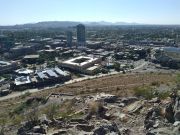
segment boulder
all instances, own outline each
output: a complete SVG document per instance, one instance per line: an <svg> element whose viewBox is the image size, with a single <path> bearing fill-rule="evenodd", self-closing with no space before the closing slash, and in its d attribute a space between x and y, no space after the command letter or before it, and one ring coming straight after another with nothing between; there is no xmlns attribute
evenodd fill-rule
<svg viewBox="0 0 180 135"><path fill-rule="evenodd" d="M155 122L156 121L149 119L151 120L145 120L144 123L144 127L147 129L152 128L154 126Z"/></svg>
<svg viewBox="0 0 180 135"><path fill-rule="evenodd" d="M139 111L143 108L144 102L142 101L137 101L133 103L126 107L127 112L131 113L135 113Z"/></svg>
<svg viewBox="0 0 180 135"><path fill-rule="evenodd" d="M49 125L53 124L52 123L52 121L48 119L46 115L45 114L43 115L39 118L39 123Z"/></svg>
<svg viewBox="0 0 180 135"><path fill-rule="evenodd" d="M171 103L167 105L166 104L165 111L165 118L169 121L167 122L174 123L175 122L174 117L174 113L172 104Z"/></svg>
<svg viewBox="0 0 180 135"><path fill-rule="evenodd" d="M70 123L73 123L84 124L88 124L88 121L84 119L72 119L71 118Z"/></svg>
<svg viewBox="0 0 180 135"><path fill-rule="evenodd" d="M120 132L116 124L117 123L114 123L110 124L102 125L94 130L93 135L103 135L113 133L119 135L120 135Z"/></svg>
<svg viewBox="0 0 180 135"><path fill-rule="evenodd" d="M76 127L78 130L82 130L86 132L91 132L94 128L94 126L93 125L79 124L80 125L76 125Z"/></svg>
<svg viewBox="0 0 180 135"><path fill-rule="evenodd" d="M136 97L126 97L128 98L124 98L120 101L123 103L127 105L128 104L130 104L136 101L138 101L138 98Z"/></svg>
<svg viewBox="0 0 180 135"><path fill-rule="evenodd" d="M33 127L37 125L37 122L33 121L27 121L22 123L22 127L19 128L17 133L18 135L22 135L27 133L27 131L31 130Z"/></svg>
<svg viewBox="0 0 180 135"><path fill-rule="evenodd" d="M159 125L159 121L157 121L157 119L160 114L160 109L157 107L153 108L150 108L147 113L145 117L144 126L146 129L153 128L157 128Z"/></svg>
<svg viewBox="0 0 180 135"><path fill-rule="evenodd" d="M173 135L180 135L180 126L176 126L178 127L175 127L173 131Z"/></svg>
<svg viewBox="0 0 180 135"><path fill-rule="evenodd" d="M121 134L124 135L130 135L131 131L130 129L126 128L121 128L120 131Z"/></svg>
<svg viewBox="0 0 180 135"><path fill-rule="evenodd" d="M160 103L161 101L159 97L154 97L156 98L152 98L149 102L150 103Z"/></svg>
<svg viewBox="0 0 180 135"><path fill-rule="evenodd" d="M175 122L176 121L180 121L180 110L179 110L175 112L174 117Z"/></svg>
<svg viewBox="0 0 180 135"><path fill-rule="evenodd" d="M180 121L175 121L177 122L174 122L173 126L180 126Z"/></svg>
<svg viewBox="0 0 180 135"><path fill-rule="evenodd" d="M33 133L37 133L46 134L47 132L47 126L45 125L40 125L42 126L37 126L33 127Z"/></svg>
<svg viewBox="0 0 180 135"><path fill-rule="evenodd" d="M147 133L145 134L147 135L157 135L154 133L149 132Z"/></svg>
<svg viewBox="0 0 180 135"><path fill-rule="evenodd" d="M165 127L166 128L160 128L151 130L149 133L151 135L151 134L154 135L174 135L172 134L172 130L170 130L170 129Z"/></svg>
<svg viewBox="0 0 180 135"><path fill-rule="evenodd" d="M68 132L65 130L59 130L59 131L51 135L68 135Z"/></svg>
<svg viewBox="0 0 180 135"><path fill-rule="evenodd" d="M22 135L43 135L45 134L37 133L30 133L32 132L24 134Z"/></svg>

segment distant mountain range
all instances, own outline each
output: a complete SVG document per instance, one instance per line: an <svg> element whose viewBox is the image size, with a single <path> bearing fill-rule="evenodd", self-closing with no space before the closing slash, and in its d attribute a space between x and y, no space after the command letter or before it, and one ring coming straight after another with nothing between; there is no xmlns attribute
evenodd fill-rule
<svg viewBox="0 0 180 135"><path fill-rule="evenodd" d="M5 26L0 26L0 28L16 28L14 29L18 28L16 29L21 28L54 28L63 27L61 28L66 27L64 28L69 27L73 27L81 23L88 26L111 26L115 25L113 26L124 25L139 25L138 23L134 23L118 22L115 23L102 21L100 22L82 22L66 21L46 21L46 22L30 23L17 25Z"/></svg>

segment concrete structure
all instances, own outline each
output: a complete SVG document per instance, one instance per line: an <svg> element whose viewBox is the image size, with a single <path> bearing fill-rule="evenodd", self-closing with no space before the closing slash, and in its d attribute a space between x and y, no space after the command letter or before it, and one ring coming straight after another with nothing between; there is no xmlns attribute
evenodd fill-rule
<svg viewBox="0 0 180 135"><path fill-rule="evenodd" d="M78 47L81 46L85 46L86 42L85 30L85 26L81 24L77 25L77 43Z"/></svg>
<svg viewBox="0 0 180 135"><path fill-rule="evenodd" d="M30 76L23 76L16 78L14 82L15 85L17 86L22 85L20 86L24 85L29 84L31 83L31 79Z"/></svg>
<svg viewBox="0 0 180 135"><path fill-rule="evenodd" d="M62 62L61 61L59 65L62 67L67 68L71 70L77 71L82 73L89 74L90 72L89 73L87 69L89 68L89 72L90 70L94 70L89 67L92 67L96 65L94 64L98 64L101 63L102 60L101 57L97 58L98 57L84 56L80 56L75 58Z"/></svg>
<svg viewBox="0 0 180 135"><path fill-rule="evenodd" d="M39 55L27 55L23 58L23 62L30 64L33 64L37 62L39 58Z"/></svg>
<svg viewBox="0 0 180 135"><path fill-rule="evenodd" d="M34 73L34 71L29 69L21 68L23 69L19 69L15 71L18 75L29 75L33 73Z"/></svg>
<svg viewBox="0 0 180 135"><path fill-rule="evenodd" d="M28 43L30 44L26 44L24 47L24 45L20 45L13 48L11 48L9 53L6 57L13 59L15 59L22 56L32 54L41 49L42 49L42 45L37 43Z"/></svg>

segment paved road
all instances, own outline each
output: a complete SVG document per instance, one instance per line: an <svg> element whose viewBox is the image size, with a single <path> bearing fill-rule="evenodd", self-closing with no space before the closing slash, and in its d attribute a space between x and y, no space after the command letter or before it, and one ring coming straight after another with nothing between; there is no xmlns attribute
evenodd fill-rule
<svg viewBox="0 0 180 135"><path fill-rule="evenodd" d="M48 87L41 89L32 89L26 90L22 92L14 92L6 96L2 97L0 97L0 101L1 101L17 97L21 96L28 92L33 93L41 91L50 89L63 86L65 85L74 83L90 79L99 78L111 75L113 75L121 73L122 72L113 72L106 74L102 74L94 76L88 76L75 79L68 81L63 84L58 84L52 87ZM148 62L143 61L139 62L141 63L140 65L130 71L134 71L144 67L144 66L148 64Z"/></svg>

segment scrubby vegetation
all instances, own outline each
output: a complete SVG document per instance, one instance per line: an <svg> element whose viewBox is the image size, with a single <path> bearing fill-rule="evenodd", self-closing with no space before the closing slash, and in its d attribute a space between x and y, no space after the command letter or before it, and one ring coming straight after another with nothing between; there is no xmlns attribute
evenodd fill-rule
<svg viewBox="0 0 180 135"><path fill-rule="evenodd" d="M166 91L160 92L149 86L142 86L134 88L134 92L135 96L142 97L146 99L151 99L157 97L161 98L159 99L164 99L168 97L170 93L170 91Z"/></svg>

